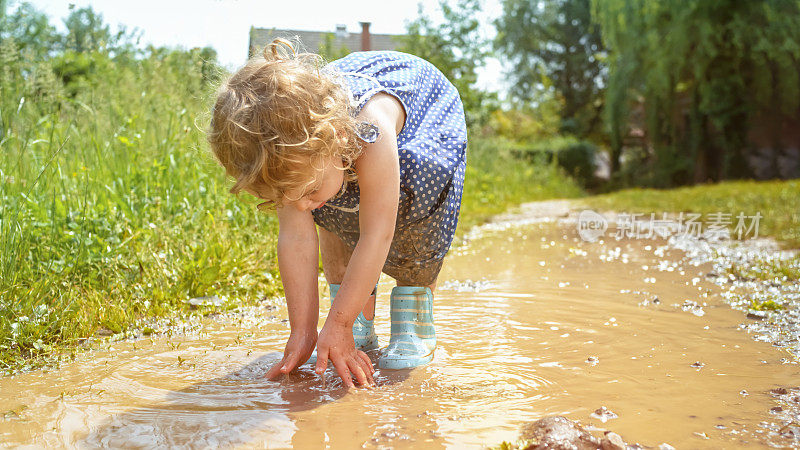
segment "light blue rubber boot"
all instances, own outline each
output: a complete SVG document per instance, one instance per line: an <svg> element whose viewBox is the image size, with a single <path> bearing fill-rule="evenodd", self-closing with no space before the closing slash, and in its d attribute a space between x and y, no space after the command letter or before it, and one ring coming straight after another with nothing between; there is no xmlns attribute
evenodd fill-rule
<svg viewBox="0 0 800 450"><path fill-rule="evenodd" d="M391 332L390 344L381 353L378 364L380 368L391 369L402 369L415 367L429 363L432 359L436 345L436 339L432 311L433 295L430 289L426 287L417 287L399 286L392 289L390 302Z"/></svg>
<svg viewBox="0 0 800 450"><path fill-rule="evenodd" d="M356 348L366 352L367 351L374 350L379 348L378 339L374 329L374 320L367 320L361 311L355 320L352 328L353 336ZM332 301L333 301L340 287L340 284L331 284L330 287ZM376 289L372 291L376 295Z"/></svg>
<svg viewBox="0 0 800 450"><path fill-rule="evenodd" d="M352 328L353 336L356 349L359 349L365 352L378 349L379 347L378 337L374 329L374 320L367 320L361 311L355 321ZM329 284L331 304L333 302L340 287L340 284ZM316 364L317 358L316 348L306 364ZM377 286L371 295L376 295Z"/></svg>

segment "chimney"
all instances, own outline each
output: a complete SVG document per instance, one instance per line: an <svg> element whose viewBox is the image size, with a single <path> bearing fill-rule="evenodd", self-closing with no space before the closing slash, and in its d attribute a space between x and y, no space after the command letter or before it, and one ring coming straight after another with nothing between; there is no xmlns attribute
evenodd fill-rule
<svg viewBox="0 0 800 450"><path fill-rule="evenodd" d="M362 28L361 35L361 51L367 51L371 50L371 39L369 27L370 29L370 22L360 22Z"/></svg>
<svg viewBox="0 0 800 450"><path fill-rule="evenodd" d="M346 25L342 24L337 24L336 27L336 34L335 32L336 37L340 39L344 39L347 38L348 34L346 29Z"/></svg>

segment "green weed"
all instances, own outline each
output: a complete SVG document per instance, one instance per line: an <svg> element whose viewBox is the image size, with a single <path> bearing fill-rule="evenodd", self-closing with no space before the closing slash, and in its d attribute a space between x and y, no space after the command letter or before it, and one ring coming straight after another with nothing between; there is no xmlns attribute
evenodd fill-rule
<svg viewBox="0 0 800 450"><path fill-rule="evenodd" d="M750 305L750 309L761 311L769 310L773 311L777 311L785 309L783 305L772 300L768 300L760 302L752 298Z"/></svg>
<svg viewBox="0 0 800 450"><path fill-rule="evenodd" d="M459 224L459 234L497 214L501 213L524 202L555 198L573 198L585 195L581 187L559 167L556 161L547 163L543 160L531 160L519 159L513 155L513 143L493 136L470 136L467 157L467 165Z"/></svg>

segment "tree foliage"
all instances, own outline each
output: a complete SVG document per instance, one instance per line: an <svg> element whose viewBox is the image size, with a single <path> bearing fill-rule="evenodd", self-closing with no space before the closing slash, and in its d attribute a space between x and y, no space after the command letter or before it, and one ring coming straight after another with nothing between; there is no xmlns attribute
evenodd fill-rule
<svg viewBox="0 0 800 450"><path fill-rule="evenodd" d="M497 106L496 95L482 91L476 85L478 68L483 66L489 53L488 40L482 36L480 28L481 4L480 0L456 0L451 5L445 0L440 0L439 5L445 21L437 25L424 13L421 3L417 19L407 24L407 34L401 38L401 45L398 50L410 53L425 59L435 65L457 88L464 104L468 123L472 125L486 123L490 112Z"/></svg>
<svg viewBox="0 0 800 450"><path fill-rule="evenodd" d="M112 34L109 25L104 23L102 15L96 13L89 7L76 9L72 8L70 14L64 21L67 31L64 41L64 49L79 52L101 51L113 44L112 39Z"/></svg>
<svg viewBox="0 0 800 450"><path fill-rule="evenodd" d="M652 184L662 186L681 183L749 176L745 155L747 133L754 117L765 112L777 112L785 117L796 117L800 100L800 2L792 0L739 1L735 0L680 0L664 2L651 0L592 0L593 12L602 29L604 43L609 49L609 77L605 112L612 145L612 163L615 169L619 167L620 150L634 109L643 107L648 141L653 145Z"/></svg>
<svg viewBox="0 0 800 450"><path fill-rule="evenodd" d="M69 15L63 20L67 32L61 39L61 48L66 51L72 51L80 53L101 52L107 52L113 55L136 53L136 46L139 40L139 34L137 30L130 31L120 24L116 32L112 31L110 26L104 22L103 16L95 11L90 7L76 8L71 4Z"/></svg>
<svg viewBox="0 0 800 450"><path fill-rule="evenodd" d="M591 22L590 0L502 0L503 13L495 23L498 33L494 42L495 48L504 54L512 69L510 75L514 82L511 93L517 98L525 102L541 102L554 94L561 102L562 131L580 136L588 136L599 126L604 72L600 57L603 48L599 33Z"/></svg>
<svg viewBox="0 0 800 450"><path fill-rule="evenodd" d="M8 0L0 0L0 41L13 41L17 50L34 58L43 58L56 49L60 41L60 37L57 33L55 27L50 24L47 15L37 10L30 3L23 3L11 12Z"/></svg>

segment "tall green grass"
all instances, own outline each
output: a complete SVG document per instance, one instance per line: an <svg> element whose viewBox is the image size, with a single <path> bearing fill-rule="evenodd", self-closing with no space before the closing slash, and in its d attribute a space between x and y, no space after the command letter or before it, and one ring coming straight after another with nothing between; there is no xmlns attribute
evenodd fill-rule
<svg viewBox="0 0 800 450"><path fill-rule="evenodd" d="M118 333L143 317L172 315L185 310L187 298L206 295L230 296L242 302L274 293L276 220L226 192L229 184L206 151L200 129L211 83L203 79L202 61L196 52L172 51L158 52L140 60L121 62L106 58L104 67L97 67L71 95L47 64L22 59L7 40L0 49L0 117L2 121L0 146L0 372L41 365L54 352L76 345L102 328Z"/></svg>

